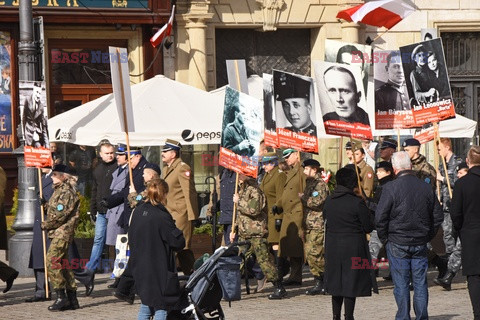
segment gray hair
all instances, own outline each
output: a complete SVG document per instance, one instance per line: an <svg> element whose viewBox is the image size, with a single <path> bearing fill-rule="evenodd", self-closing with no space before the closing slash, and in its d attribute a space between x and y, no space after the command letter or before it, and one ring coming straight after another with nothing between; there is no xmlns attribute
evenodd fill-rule
<svg viewBox="0 0 480 320"><path fill-rule="evenodd" d="M405 170L409 170L412 168L411 161L409 155L406 151L399 151L401 152L397 152L393 153L391 160L392 164L392 167L396 170L400 170L398 171Z"/></svg>

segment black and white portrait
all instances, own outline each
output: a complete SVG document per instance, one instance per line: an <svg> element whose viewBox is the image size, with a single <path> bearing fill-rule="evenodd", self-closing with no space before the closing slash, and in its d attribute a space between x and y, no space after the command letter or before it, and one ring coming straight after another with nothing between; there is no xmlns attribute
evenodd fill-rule
<svg viewBox="0 0 480 320"><path fill-rule="evenodd" d="M49 148L48 130L47 126L48 114L48 110L46 102L46 96L45 83L38 81L33 82L29 81L19 81L20 108L23 132L26 146L31 146L37 148L42 147Z"/></svg>
<svg viewBox="0 0 480 320"><path fill-rule="evenodd" d="M263 91L264 113L265 130L276 131L276 123L275 106L273 92L273 79L272 75L264 73L263 76Z"/></svg>

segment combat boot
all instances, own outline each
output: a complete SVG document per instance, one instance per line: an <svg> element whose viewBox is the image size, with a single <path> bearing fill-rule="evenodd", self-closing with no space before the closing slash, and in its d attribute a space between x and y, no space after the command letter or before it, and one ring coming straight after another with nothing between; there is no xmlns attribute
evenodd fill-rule
<svg viewBox="0 0 480 320"><path fill-rule="evenodd" d="M56 299L53 305L49 306L48 309L50 311L63 311L69 309L70 309L70 303L67 297L66 296L64 288L59 290L55 290L56 294Z"/></svg>
<svg viewBox="0 0 480 320"><path fill-rule="evenodd" d="M315 281L315 285L310 289L309 288L306 292L306 295L314 295L325 294L325 290L324 285L323 276L314 277Z"/></svg>
<svg viewBox="0 0 480 320"><path fill-rule="evenodd" d="M67 290L66 292L70 305L70 309L75 310L80 308L76 293L76 290Z"/></svg>
<svg viewBox="0 0 480 320"><path fill-rule="evenodd" d="M436 266L438 270L438 274L436 278L435 277L434 282L438 284L437 281L445 276L448 270L448 260L445 259L437 255L432 259L432 264Z"/></svg>
<svg viewBox="0 0 480 320"><path fill-rule="evenodd" d="M448 271L446 275L442 278L441 278L436 281L437 279L434 280L435 283L441 286L448 291L452 290L451 289L451 283L456 274L456 273L452 271Z"/></svg>
<svg viewBox="0 0 480 320"><path fill-rule="evenodd" d="M276 300L284 298L287 294L287 293L283 285L281 280L277 280L279 281L274 282L274 284L276 287L273 293L268 296L268 299L272 300Z"/></svg>

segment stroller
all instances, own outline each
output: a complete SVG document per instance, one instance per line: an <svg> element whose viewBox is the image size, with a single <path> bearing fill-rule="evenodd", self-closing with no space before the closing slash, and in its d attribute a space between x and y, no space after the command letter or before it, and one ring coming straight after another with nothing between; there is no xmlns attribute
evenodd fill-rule
<svg viewBox="0 0 480 320"><path fill-rule="evenodd" d="M183 289L179 304L183 309L181 319L210 320L221 320L225 319L224 313L220 304L222 297L227 301L241 300L241 283L240 266L242 259L238 254L240 246L248 245L249 242L231 243L228 247L220 247L189 277L187 282ZM177 313L176 317L170 317L167 319L179 319Z"/></svg>

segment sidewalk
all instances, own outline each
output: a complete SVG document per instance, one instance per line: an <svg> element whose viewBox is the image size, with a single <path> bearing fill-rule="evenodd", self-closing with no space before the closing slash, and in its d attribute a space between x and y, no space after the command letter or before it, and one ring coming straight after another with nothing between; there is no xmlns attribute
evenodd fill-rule
<svg viewBox="0 0 480 320"><path fill-rule="evenodd" d="M81 308L77 310L53 313L46 309L53 302L25 303L24 300L32 295L35 283L33 278L20 278L16 280L11 290L6 294L0 293L0 319L128 319L136 319L140 303L138 297L132 306L113 297L112 290L106 287L111 281L108 274L100 274L96 276L95 289L90 297L84 297L85 290L84 286L79 286L78 295ZM313 279L307 268L304 268L304 284L300 287L287 288L288 294L286 299L274 301L268 300L267 296L274 289L269 283L263 293L246 295L242 286L242 300L233 302L229 308L228 303L221 302L227 319L232 320L259 319L264 320L311 319L332 319L330 296L305 296L304 291L313 284ZM431 271L429 275L430 292L429 313L431 320L473 319L466 283L465 277L457 276L452 287L452 291L448 292L433 284L433 279L437 272ZM392 283L384 280L378 277L380 294L358 299L355 312L355 319L359 320L376 319L393 319L396 311L396 306L392 291L393 287ZM0 283L0 290L4 289L4 283ZM255 281L251 280L252 292Z"/></svg>

